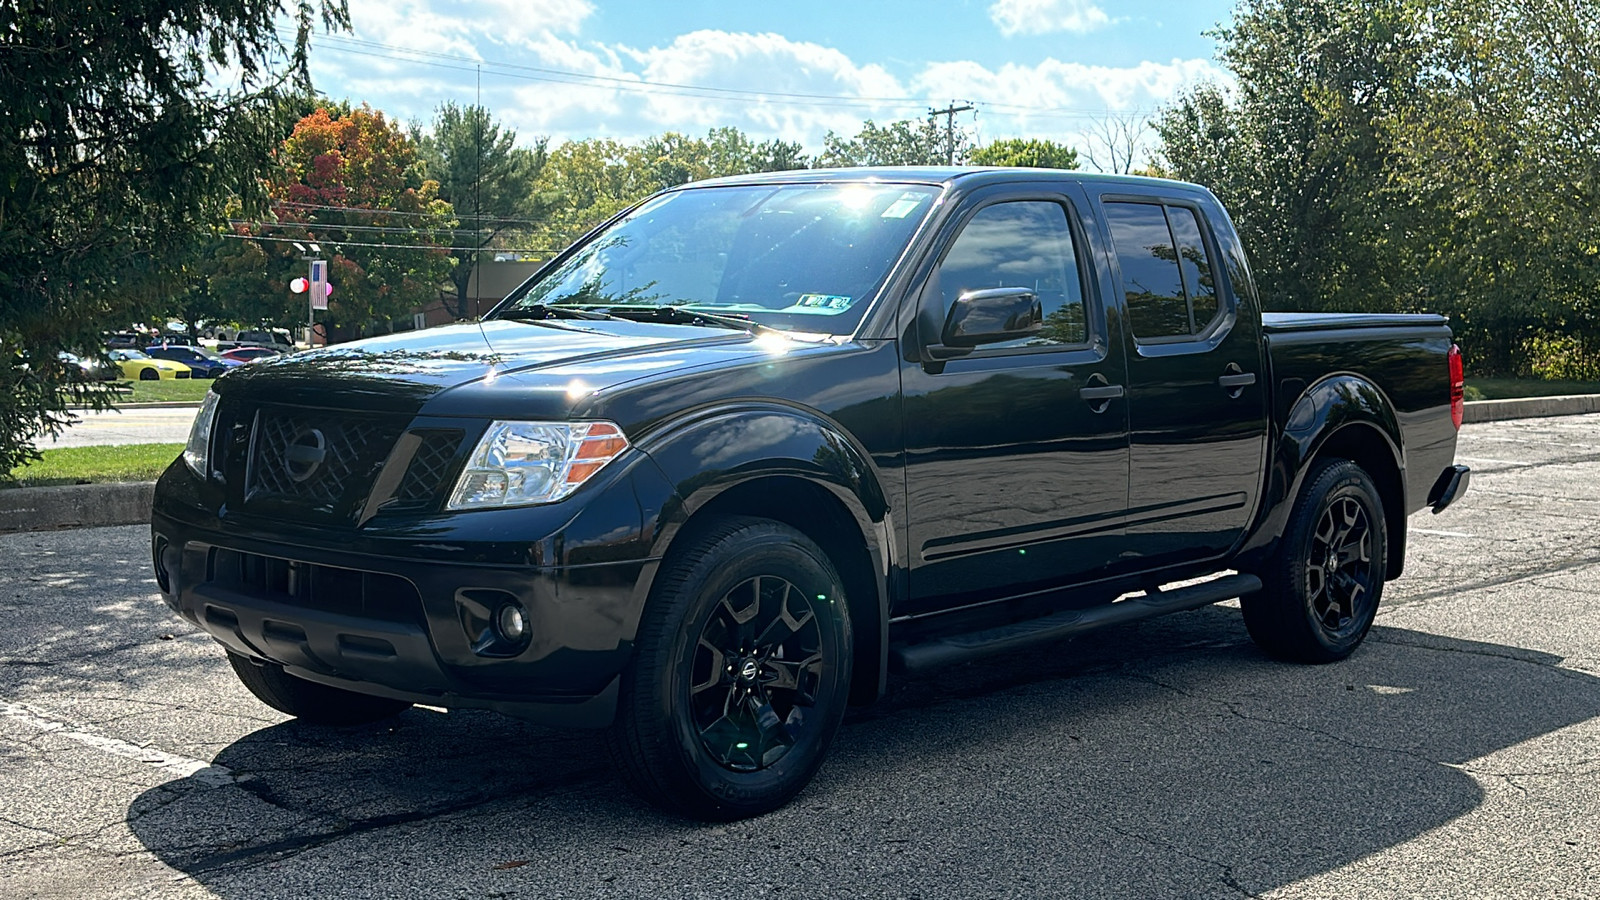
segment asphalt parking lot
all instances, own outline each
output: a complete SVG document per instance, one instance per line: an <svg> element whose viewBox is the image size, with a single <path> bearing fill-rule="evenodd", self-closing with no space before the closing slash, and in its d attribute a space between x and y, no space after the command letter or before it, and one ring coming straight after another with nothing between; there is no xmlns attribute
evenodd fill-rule
<svg viewBox="0 0 1600 900"><path fill-rule="evenodd" d="M1600 886L1600 416L1469 425L1458 453L1475 471L1471 492L1443 516L1415 516L1406 576L1388 586L1378 625L1364 648L1342 665L1301 667L1267 661L1251 645L1235 608L1213 607L893 685L885 702L852 715L819 779L790 807L761 819L712 827L660 815L625 792L590 734L556 732L485 713L412 710L391 723L348 731L302 727L254 701L234 679L218 647L167 613L148 574L147 530L137 527L0 536L0 822L0 898L517 897L1596 898Z"/></svg>

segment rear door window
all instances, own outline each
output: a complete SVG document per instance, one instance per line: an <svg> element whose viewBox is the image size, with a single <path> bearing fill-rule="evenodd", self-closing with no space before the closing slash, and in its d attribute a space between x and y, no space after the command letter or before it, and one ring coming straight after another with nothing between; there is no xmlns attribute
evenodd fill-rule
<svg viewBox="0 0 1600 900"><path fill-rule="evenodd" d="M1197 211L1188 207L1136 202L1107 202L1105 209L1120 270L1131 328L1136 338L1143 342L1180 340L1205 332L1221 312L1214 274Z"/></svg>

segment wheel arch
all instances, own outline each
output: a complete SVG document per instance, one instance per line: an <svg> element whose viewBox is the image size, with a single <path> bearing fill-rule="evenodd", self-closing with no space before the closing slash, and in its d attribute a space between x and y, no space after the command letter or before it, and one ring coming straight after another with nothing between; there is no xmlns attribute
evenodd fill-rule
<svg viewBox="0 0 1600 900"><path fill-rule="evenodd" d="M841 428L818 415L777 405L759 404L698 417L668 433L659 433L639 443L676 488L680 503L656 528L651 557L663 558L712 519L728 516L749 516L783 522L816 542L832 561L842 580L854 638L851 704L869 703L881 696L887 681L888 572L893 554L888 503L869 455Z"/></svg>
<svg viewBox="0 0 1600 900"><path fill-rule="evenodd" d="M1407 527L1405 455L1399 418L1391 401L1379 387L1361 376L1346 373L1331 375L1306 388L1291 407L1268 472L1267 499L1261 521L1239 554L1246 567L1274 552L1308 472L1321 460L1331 458L1349 459L1362 467L1373 479L1383 504L1388 543L1387 581L1397 578L1403 571Z"/></svg>

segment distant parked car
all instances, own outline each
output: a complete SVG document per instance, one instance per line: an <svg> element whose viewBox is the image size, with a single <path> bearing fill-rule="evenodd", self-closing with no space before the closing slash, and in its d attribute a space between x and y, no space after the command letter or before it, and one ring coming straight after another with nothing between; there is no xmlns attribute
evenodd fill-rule
<svg viewBox="0 0 1600 900"><path fill-rule="evenodd" d="M145 349L145 353L152 358L170 360L184 364L191 369L195 378L214 378L237 366L242 365L242 361L230 359L216 353L208 348L189 345L155 345Z"/></svg>
<svg viewBox="0 0 1600 900"><path fill-rule="evenodd" d="M244 330L239 332L236 337L236 342L241 345L255 345L264 346L285 353L290 353L296 349L288 333L282 330Z"/></svg>
<svg viewBox="0 0 1600 900"><path fill-rule="evenodd" d="M148 336L127 332L119 332L108 335L106 339L106 345L108 349L138 349L142 348Z"/></svg>
<svg viewBox="0 0 1600 900"><path fill-rule="evenodd" d="M243 363L281 355L278 351L267 347L253 346L237 347L224 351L219 355L224 359Z"/></svg>
<svg viewBox="0 0 1600 900"><path fill-rule="evenodd" d="M190 368L182 363L164 359L155 359L140 351L129 349L116 349L110 351L108 355L121 371L122 377L130 380L187 379L193 377Z"/></svg>
<svg viewBox="0 0 1600 900"><path fill-rule="evenodd" d="M106 365L98 359L91 357L84 357L64 351L59 354L60 360L70 366L74 366L81 375L83 381L94 382L105 382L114 381L121 377L119 370L114 367Z"/></svg>

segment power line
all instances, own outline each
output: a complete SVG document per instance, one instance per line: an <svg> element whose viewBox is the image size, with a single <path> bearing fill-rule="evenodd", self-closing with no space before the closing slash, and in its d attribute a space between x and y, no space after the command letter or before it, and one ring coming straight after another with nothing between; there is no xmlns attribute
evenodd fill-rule
<svg viewBox="0 0 1600 900"><path fill-rule="evenodd" d="M398 46L352 37L326 35L321 39L330 50L362 56L428 65L457 71L479 73L486 67L497 74L522 80L647 93L770 104L869 109L888 106L905 110L925 110L929 104L928 98L902 97L871 97L727 88L601 75L473 58L465 56ZM1100 117L1109 114L1141 115L1154 113L1157 108L1120 110L1103 107L1042 106L975 100L971 102L988 109L1039 118L1076 119Z"/></svg>
<svg viewBox="0 0 1600 900"><path fill-rule="evenodd" d="M560 252L561 248L491 248L464 246L446 246L410 244L365 243L338 240L325 242L336 247L358 247L388 249L404 249L450 251L483 251L515 253L552 254ZM283 243L307 243L306 239L247 235L223 233L217 236L227 239L276 242Z"/></svg>
<svg viewBox="0 0 1600 900"><path fill-rule="evenodd" d="M434 218L439 214L366 207L354 207L312 204L294 201L274 200L272 205L303 209L333 211L349 213L426 218ZM547 224L537 220L509 218L491 219L486 217L483 221L493 223L539 225Z"/></svg>
<svg viewBox="0 0 1600 900"><path fill-rule="evenodd" d="M340 231L403 234L456 234L465 235L494 233L489 229L476 229L440 227L417 227L334 224L322 222L303 223L299 222L280 222L231 219L227 223L235 226L271 228L294 228L321 233L331 231ZM324 240L319 237L310 240Z"/></svg>

